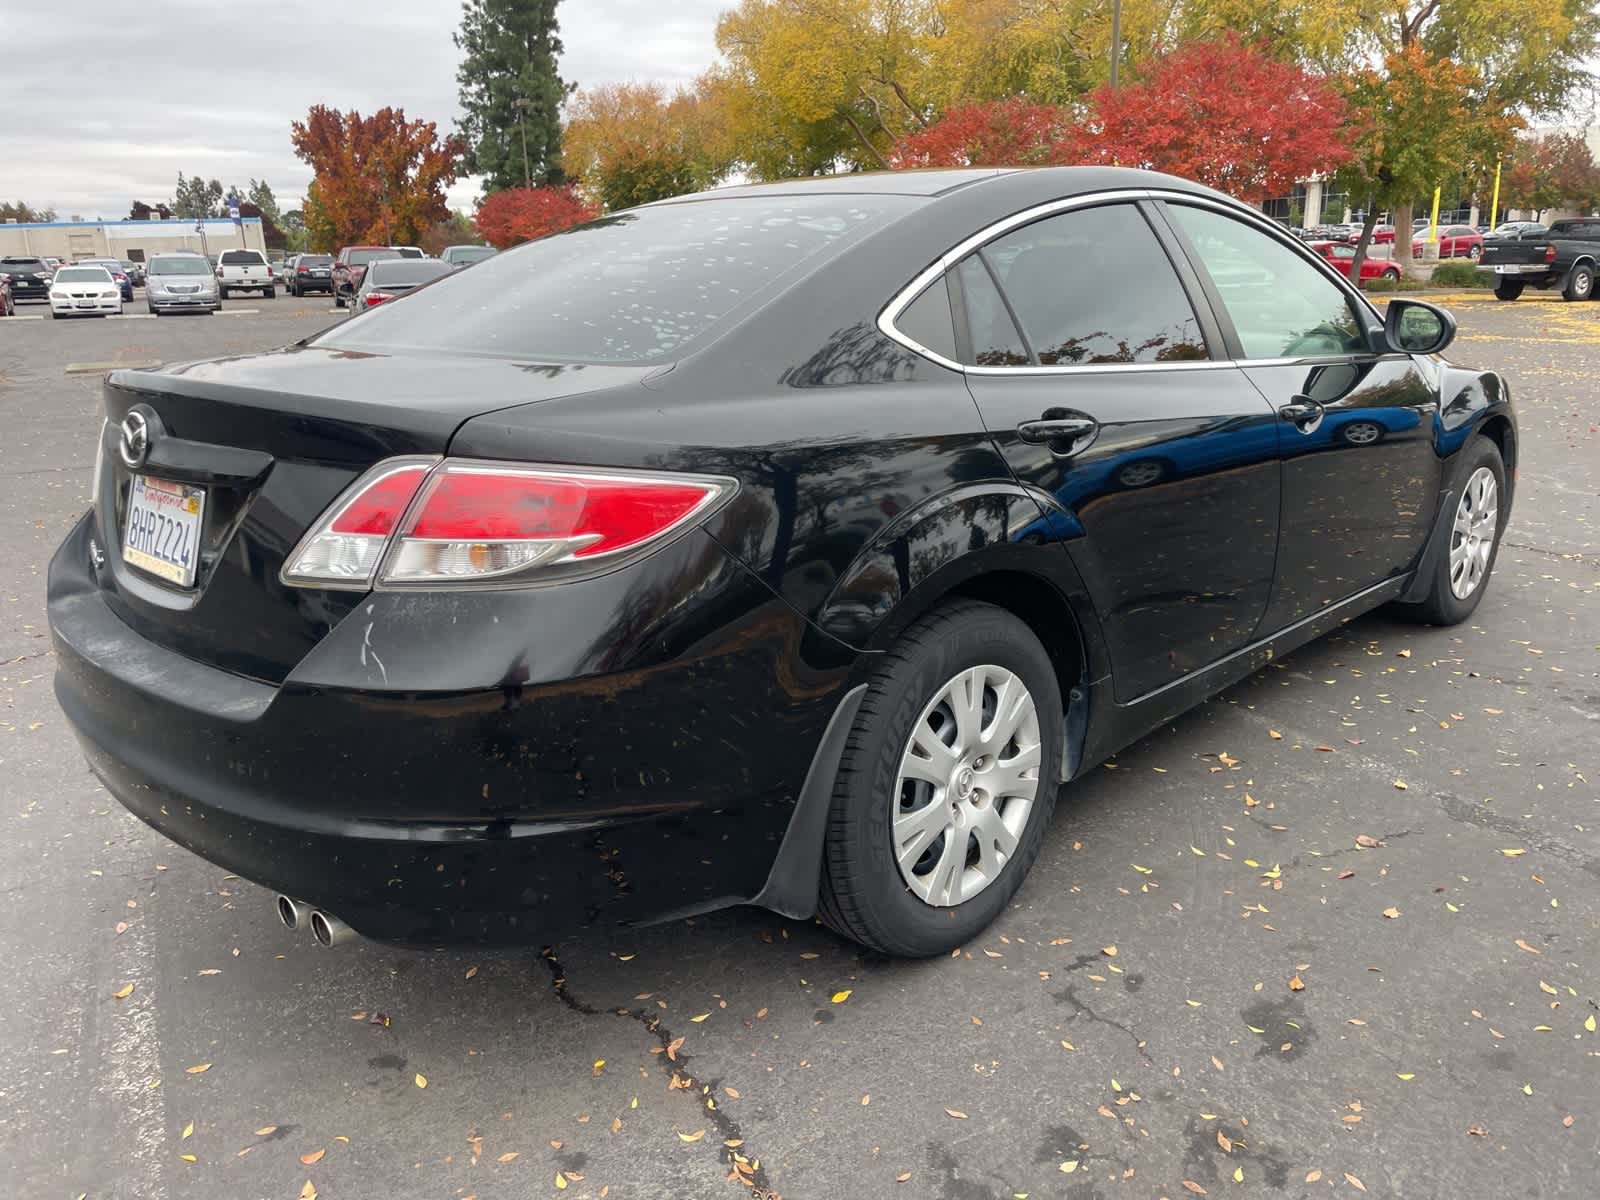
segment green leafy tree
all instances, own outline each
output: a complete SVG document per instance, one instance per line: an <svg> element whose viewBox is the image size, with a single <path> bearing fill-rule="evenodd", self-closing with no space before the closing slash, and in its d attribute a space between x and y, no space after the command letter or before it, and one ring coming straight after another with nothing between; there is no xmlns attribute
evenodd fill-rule
<svg viewBox="0 0 1600 1200"><path fill-rule="evenodd" d="M55 210L47 208L35 208L24 202L0 202L0 222L14 220L20 223L50 222L56 220L57 215Z"/></svg>
<svg viewBox="0 0 1600 1200"><path fill-rule="evenodd" d="M225 194L223 186L217 178L207 181L198 176L187 178L180 172L175 194L170 206L178 217L187 218L210 217L216 215Z"/></svg>
<svg viewBox="0 0 1600 1200"><path fill-rule="evenodd" d="M266 180L257 180L251 177L244 197L265 216L269 217L276 223L283 226L282 215L272 189Z"/></svg>
<svg viewBox="0 0 1600 1200"><path fill-rule="evenodd" d="M560 79L556 64L562 49L556 12L557 0L466 0L455 44L464 54L457 75L462 116L458 128L467 145L466 171L486 176L488 192L515 186L559 183L564 179L560 157L561 107L574 86Z"/></svg>

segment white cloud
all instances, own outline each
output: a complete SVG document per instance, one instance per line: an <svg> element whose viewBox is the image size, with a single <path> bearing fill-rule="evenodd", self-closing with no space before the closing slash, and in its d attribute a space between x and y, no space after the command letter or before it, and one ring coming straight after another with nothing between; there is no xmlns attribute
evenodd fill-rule
<svg viewBox="0 0 1600 1200"><path fill-rule="evenodd" d="M298 204L311 175L289 145L289 124L316 103L367 112L391 104L448 132L458 115L455 74L460 55L450 38L460 19L460 4L439 0L280 0L268 9L202 0L79 0L64 11L0 0L6 10L6 43L30 52L8 55L0 84L0 113L7 114L5 199L52 207L64 216L121 218L135 199L151 203L171 199L179 170L243 187L250 177L269 180L283 208ZM713 61L715 17L733 0L565 0L559 11L563 43L562 75L581 86L638 79L687 84ZM452 207L470 208L482 189L478 180L462 180L447 193Z"/></svg>

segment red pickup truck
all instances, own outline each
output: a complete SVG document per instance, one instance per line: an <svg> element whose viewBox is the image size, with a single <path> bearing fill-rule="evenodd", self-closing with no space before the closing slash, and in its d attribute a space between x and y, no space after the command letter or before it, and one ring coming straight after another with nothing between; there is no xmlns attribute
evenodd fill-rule
<svg viewBox="0 0 1600 1200"><path fill-rule="evenodd" d="M360 287L368 264L375 261L404 257L397 249L386 246L348 246L340 250L333 263L331 277L336 307L342 308L353 298Z"/></svg>

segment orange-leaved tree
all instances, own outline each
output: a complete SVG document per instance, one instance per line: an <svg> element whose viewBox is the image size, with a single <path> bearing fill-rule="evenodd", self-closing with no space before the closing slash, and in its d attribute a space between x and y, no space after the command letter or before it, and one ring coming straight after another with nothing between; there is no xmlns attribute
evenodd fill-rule
<svg viewBox="0 0 1600 1200"><path fill-rule="evenodd" d="M318 104L310 109L306 121L291 123L295 153L312 167L315 177L309 194L315 196L307 215L314 240L328 251L353 243L408 244L417 242L425 230L448 215L443 189L456 178L465 145L456 135L440 140L434 122L407 119L402 109L386 107L366 117L354 110L345 114Z"/></svg>
<svg viewBox="0 0 1600 1200"><path fill-rule="evenodd" d="M476 213L477 228L489 243L502 249L554 233L597 217L600 210L579 196L572 185L505 189L491 194L482 201Z"/></svg>

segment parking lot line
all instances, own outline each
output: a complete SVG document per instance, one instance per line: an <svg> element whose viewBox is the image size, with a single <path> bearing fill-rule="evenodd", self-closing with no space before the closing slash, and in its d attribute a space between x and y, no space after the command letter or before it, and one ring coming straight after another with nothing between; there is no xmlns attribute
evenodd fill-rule
<svg viewBox="0 0 1600 1200"><path fill-rule="evenodd" d="M254 315L258 314L261 310L254 308L248 309L218 309L216 315L224 316L233 316Z"/></svg>
<svg viewBox="0 0 1600 1200"><path fill-rule="evenodd" d="M18 314L14 314L13 316L3 319L9 321L36 321L46 319L41 315L29 315L25 316Z"/></svg>
<svg viewBox="0 0 1600 1200"><path fill-rule="evenodd" d="M108 319L126 320L143 319L155 319L156 314L150 313L144 314L109 314Z"/></svg>
<svg viewBox="0 0 1600 1200"><path fill-rule="evenodd" d="M68 363L64 368L64 373L69 375L80 374L93 374L118 369L147 369L161 365L162 360L158 359L145 360L109 361Z"/></svg>

